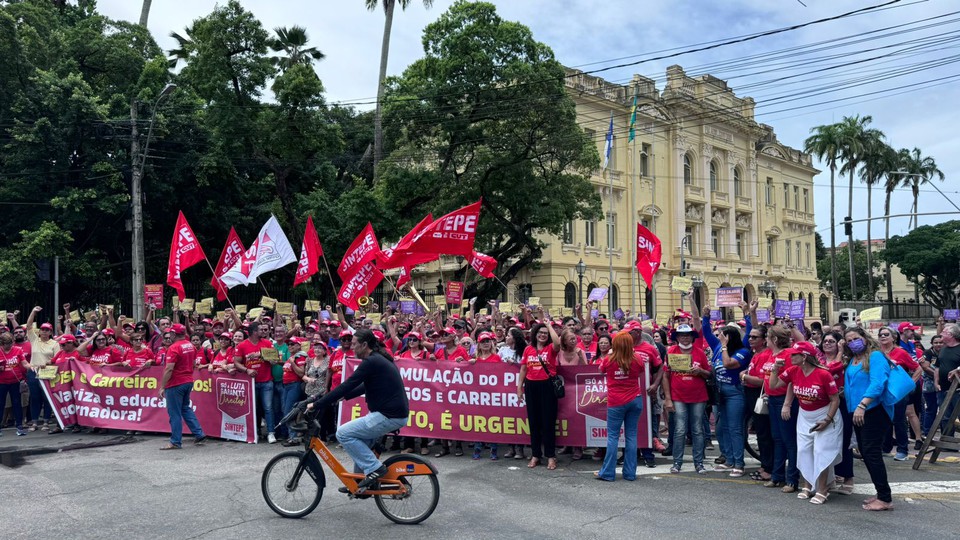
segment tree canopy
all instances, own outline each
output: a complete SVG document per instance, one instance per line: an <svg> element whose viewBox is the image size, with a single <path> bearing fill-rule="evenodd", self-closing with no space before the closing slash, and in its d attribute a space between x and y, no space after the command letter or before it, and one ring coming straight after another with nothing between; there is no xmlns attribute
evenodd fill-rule
<svg viewBox="0 0 960 540"><path fill-rule="evenodd" d="M935 225L929 225L918 227L905 236L895 236L890 239L881 255L891 264L897 265L910 282L915 283L919 286L920 295L928 302L941 309L956 306L957 290L960 285L960 221L954 220Z"/></svg>

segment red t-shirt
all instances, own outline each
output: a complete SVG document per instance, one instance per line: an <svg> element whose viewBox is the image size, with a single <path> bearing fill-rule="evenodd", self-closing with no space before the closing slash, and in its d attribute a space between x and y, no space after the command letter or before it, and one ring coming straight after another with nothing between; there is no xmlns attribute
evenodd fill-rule
<svg viewBox="0 0 960 540"><path fill-rule="evenodd" d="M906 370L908 374L911 374L920 367L919 363L915 359L911 357L907 351L900 347L894 347L888 355L892 361Z"/></svg>
<svg viewBox="0 0 960 540"><path fill-rule="evenodd" d="M166 357L167 353L167 348L162 346L157 348L155 355L155 365L159 365L161 366L165 364Z"/></svg>
<svg viewBox="0 0 960 540"><path fill-rule="evenodd" d="M588 364L594 363L594 360L597 355L597 341L598 340L594 339L589 346L585 346L580 338L578 336L578 342L577 347L584 351L586 359Z"/></svg>
<svg viewBox="0 0 960 540"><path fill-rule="evenodd" d="M193 374L195 359L197 353L196 349L189 340L184 339L171 345L167 350L166 363L174 365L171 377L165 388L169 388L193 382L194 379Z"/></svg>
<svg viewBox="0 0 960 540"><path fill-rule="evenodd" d="M794 393L799 403L800 408L807 411L816 411L828 405L830 401L829 396L838 394L839 391L832 374L825 368L816 368L808 375L804 374L800 366L791 365L778 376L784 382L793 384Z"/></svg>
<svg viewBox="0 0 960 540"><path fill-rule="evenodd" d="M17 346L12 346L10 350L6 352L0 347L0 384L10 384L19 382L25 378L26 372L22 364L26 359L22 349ZM12 398L20 399L19 393Z"/></svg>
<svg viewBox="0 0 960 540"><path fill-rule="evenodd" d="M303 353L299 353L290 357L283 365L283 377L282 382L286 384L299 382L301 379L292 368L291 364L295 364L299 369L304 367L309 357Z"/></svg>
<svg viewBox="0 0 960 540"><path fill-rule="evenodd" d="M332 390L341 384L342 380L344 363L346 359L356 358L355 354L352 350L346 351L342 349L337 349L331 357L329 368L331 372L331 390Z"/></svg>
<svg viewBox="0 0 960 540"><path fill-rule="evenodd" d="M747 370L748 375L759 378L762 380L765 379L765 374L763 370L764 365L772 354L769 348L765 348L760 353L755 353ZM759 386L750 385L746 385L752 388L756 388ZM762 382L760 386L763 386Z"/></svg>
<svg viewBox="0 0 960 540"><path fill-rule="evenodd" d="M761 367L764 379L764 392L769 396L785 396L787 392L786 385L773 389L770 386L770 377L775 363L777 359L783 359L784 363L780 370L780 373L785 372L787 368L791 366L791 358L792 352L789 348L783 350L775 355L771 352L769 357L765 358Z"/></svg>
<svg viewBox="0 0 960 540"><path fill-rule="evenodd" d="M493 353L485 358L481 358L478 354L476 361L478 363L503 363L502 359L497 353Z"/></svg>
<svg viewBox="0 0 960 540"><path fill-rule="evenodd" d="M402 359L410 359L420 361L425 361L429 359L429 352L425 349L421 349L417 356L415 357L410 349L408 349L402 353L399 358Z"/></svg>
<svg viewBox="0 0 960 540"><path fill-rule="evenodd" d="M132 349L132 347L129 343L122 339L123 338L118 337L115 342L113 346L121 353L121 357L126 354L126 352Z"/></svg>
<svg viewBox="0 0 960 540"><path fill-rule="evenodd" d="M216 368L228 369L234 363L234 347L231 346L224 349L219 349L214 356L211 363Z"/></svg>
<svg viewBox="0 0 960 540"><path fill-rule="evenodd" d="M130 366L134 368L141 368L147 361L154 360L155 356L150 348L143 348L138 352L131 349L124 355L124 361L129 362Z"/></svg>
<svg viewBox="0 0 960 540"><path fill-rule="evenodd" d="M659 367L664 363L655 346L645 342L641 342L640 344L634 346L634 351L635 353L643 363L648 364L655 368Z"/></svg>
<svg viewBox="0 0 960 540"><path fill-rule="evenodd" d="M77 361L82 361L79 351L75 350L69 353L61 349L54 357L52 361L55 365L67 364L71 358Z"/></svg>
<svg viewBox="0 0 960 540"><path fill-rule="evenodd" d="M272 381L272 367L270 363L263 360L261 354L261 350L267 348L273 348L272 344L269 340L261 339L257 343L251 343L250 340L244 340L234 348L234 356L240 358L241 364L247 368L256 370L255 381L259 383Z"/></svg>
<svg viewBox="0 0 960 540"><path fill-rule="evenodd" d="M197 350L195 361L195 367L199 367L208 365L213 362L214 350L203 347L195 347Z"/></svg>
<svg viewBox="0 0 960 540"><path fill-rule="evenodd" d="M557 374L557 355L559 351L555 351L552 344L549 344L539 351L534 346L530 345L524 350L523 361L526 365L526 380L535 381L543 381L548 380L550 376ZM543 370L544 363L547 367L548 371Z"/></svg>
<svg viewBox="0 0 960 540"><path fill-rule="evenodd" d="M687 372L675 372L671 370L668 359L665 369L670 379L671 400L683 403L697 403L706 402L708 397L705 379ZM697 366L706 371L710 371L710 363L701 349L695 346L687 353L676 344L668 349L668 354L691 354L691 367Z"/></svg>
<svg viewBox="0 0 960 540"><path fill-rule="evenodd" d="M115 347L105 347L89 353L87 361L90 365L97 366L101 366L118 363L122 361L122 355Z"/></svg>
<svg viewBox="0 0 960 540"><path fill-rule="evenodd" d="M844 387L846 365L840 360L832 362L826 362L825 367L833 377L839 391L842 390Z"/></svg>
<svg viewBox="0 0 960 540"><path fill-rule="evenodd" d="M607 357L600 364L600 370L606 374L607 394L607 407L617 407L625 405L641 395L641 391L639 383L639 377L643 369L643 363L636 353L627 373L623 371L618 363Z"/></svg>
<svg viewBox="0 0 960 540"><path fill-rule="evenodd" d="M470 361L470 354L462 346L457 346L453 353L448 354L445 347L438 350L435 355L437 361Z"/></svg>

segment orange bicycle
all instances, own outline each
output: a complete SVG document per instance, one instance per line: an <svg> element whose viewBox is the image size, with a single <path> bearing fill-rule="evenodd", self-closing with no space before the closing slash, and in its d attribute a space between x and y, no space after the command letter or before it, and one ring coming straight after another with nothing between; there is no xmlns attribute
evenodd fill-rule
<svg viewBox="0 0 960 540"><path fill-rule="evenodd" d="M304 449L280 453L270 460L262 473L261 484L262 493L268 506L279 515L286 518L301 518L311 513L319 504L326 486L326 478L320 459L337 476L346 488L349 499L364 499L373 497L379 510L389 519L398 524L417 524L428 518L438 506L440 492L437 471L433 465L419 456L408 454L394 455L383 462L388 471L374 488L359 491L358 484L366 476L361 473L349 473L319 437L320 425L314 415L305 414L306 426L296 426L298 431L305 427ZM302 410L294 408L278 425L291 423ZM304 471L308 474L311 481L303 481Z"/></svg>

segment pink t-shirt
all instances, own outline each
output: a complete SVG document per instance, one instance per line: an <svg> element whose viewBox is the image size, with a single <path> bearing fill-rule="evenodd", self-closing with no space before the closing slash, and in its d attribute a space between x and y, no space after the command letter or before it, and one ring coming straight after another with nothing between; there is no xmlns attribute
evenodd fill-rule
<svg viewBox="0 0 960 540"><path fill-rule="evenodd" d="M800 366L791 365L783 372L779 376L782 381L793 384L793 390L801 409L808 411L816 411L828 405L830 401L830 396L838 394L839 391L833 376L828 369L820 367L815 368L809 375L804 374Z"/></svg>
<svg viewBox="0 0 960 540"><path fill-rule="evenodd" d="M526 380L537 381L544 381L548 380L550 376L557 374L557 354L552 345L549 344L539 351L534 346L530 345L524 350L523 361L526 365ZM544 371L543 367L544 363L547 367L548 371Z"/></svg>

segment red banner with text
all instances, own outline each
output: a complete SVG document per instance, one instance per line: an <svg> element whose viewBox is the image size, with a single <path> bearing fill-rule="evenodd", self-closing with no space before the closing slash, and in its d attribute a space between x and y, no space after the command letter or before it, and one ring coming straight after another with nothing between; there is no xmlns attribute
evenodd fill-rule
<svg viewBox="0 0 960 540"><path fill-rule="evenodd" d="M158 390L163 371L163 366L152 366L139 371L118 365L97 367L71 359L68 364L60 364L56 378L42 381L44 390L54 407L55 416L62 427L77 424L88 427L170 433L170 424L165 401ZM257 431L255 427L255 393L252 378L210 373L204 370L195 372L194 385L190 395L192 405L205 434L212 437L251 443L257 442ZM184 433L190 432L185 425Z"/></svg>
<svg viewBox="0 0 960 540"><path fill-rule="evenodd" d="M410 416L407 426L400 431L403 436L430 437L453 440L507 444L530 444L529 425L525 403L516 394L519 365L503 363L471 365L453 362L423 362L397 359L396 363L404 381L410 405ZM605 376L594 366L562 366L559 371L565 380L566 396L559 401L556 431L558 446L606 447L607 434L606 423L607 401ZM638 428L638 448L652 448L652 420L649 399L645 401ZM341 403L339 419L341 424L367 414L365 400L361 397ZM344 381L353 371L360 360L349 360L344 367ZM645 388L649 373L640 377L640 387ZM621 429L620 447L625 443Z"/></svg>

